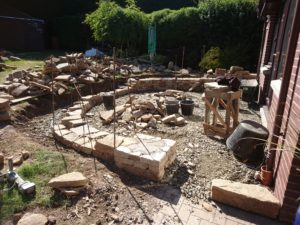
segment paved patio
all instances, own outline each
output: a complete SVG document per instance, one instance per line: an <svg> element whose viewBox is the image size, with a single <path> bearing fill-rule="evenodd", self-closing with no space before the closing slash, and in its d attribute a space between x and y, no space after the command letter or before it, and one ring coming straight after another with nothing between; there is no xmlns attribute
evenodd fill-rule
<svg viewBox="0 0 300 225"><path fill-rule="evenodd" d="M228 206L222 204L216 203L215 207L212 207L212 211L207 211L202 205L202 203L196 205L192 203L187 199L181 195L180 190L173 188L167 187L163 187L164 191L160 190L159 192L154 194L160 199L162 208L153 216L154 223L152 224L159 225L171 225L175 224L188 225L251 225L255 224L260 225L283 225L283 223L264 217L241 210Z"/></svg>

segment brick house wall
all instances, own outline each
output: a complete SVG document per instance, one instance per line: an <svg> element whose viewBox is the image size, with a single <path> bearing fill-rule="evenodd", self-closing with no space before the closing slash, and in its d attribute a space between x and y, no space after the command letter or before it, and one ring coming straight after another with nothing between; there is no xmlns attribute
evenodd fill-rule
<svg viewBox="0 0 300 225"><path fill-rule="evenodd" d="M266 116L267 126L270 133L269 147L277 148L274 159L274 187L274 194L280 201L282 205L279 217L280 220L292 223L295 217L297 206L296 200L300 195L300 159L294 153L296 146L300 147L299 135L300 131L300 37L299 33L300 29L298 22L293 21L289 35L293 35L285 39L284 35L286 32L285 28L287 24L289 10L291 2L297 5L294 13L299 21L300 12L299 8L300 0L288 0L283 3L277 12L281 13L276 17L272 17L272 21L268 18L265 22L269 30L266 30L260 57L260 65L261 67L268 63L268 59L272 59L272 76L267 76L260 71L258 72L260 93L259 102L264 104L264 113ZM282 74L279 74L278 68L282 54L284 58ZM275 20L279 25L279 33L274 32L275 24ZM281 52L283 44L288 44L287 52ZM276 129L277 118L281 118L280 129ZM272 44L273 50L276 54L272 58ZM270 25L273 25L273 32L270 31ZM291 61L287 61L287 57L292 57ZM270 144L276 140L275 145ZM282 110L282 115L278 113ZM274 136L280 137L274 139ZM282 79L278 78L282 75ZM287 151L279 151L283 149Z"/></svg>
<svg viewBox="0 0 300 225"><path fill-rule="evenodd" d="M294 219L295 212L297 205L295 201L296 198L300 197L300 171L296 170L300 167L300 160L290 152L284 152L276 154L275 167L276 175L274 193L282 203L282 208L280 213L280 217L282 220L291 221ZM299 115L300 109L300 37L298 32L298 40L296 49L294 51L294 58L291 75L289 82L288 93L284 111L281 129L281 133L283 134L283 138L279 140L279 144L283 144L284 148L293 152L294 146L298 146L300 127L300 119Z"/></svg>

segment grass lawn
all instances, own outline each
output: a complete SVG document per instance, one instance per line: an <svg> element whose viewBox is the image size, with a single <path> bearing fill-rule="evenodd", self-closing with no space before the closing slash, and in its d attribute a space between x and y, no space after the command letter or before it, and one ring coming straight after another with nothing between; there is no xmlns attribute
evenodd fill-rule
<svg viewBox="0 0 300 225"><path fill-rule="evenodd" d="M55 152L51 152L46 150L41 149L37 151L33 154L34 162L25 162L22 166L18 168L18 172L24 179L36 183L36 192L35 196L26 196L19 193L16 187L11 190L0 193L0 225L1 221L8 218L15 213L23 210L28 207L37 205L45 207L49 207L58 206L63 204L67 202L67 199L62 196L57 197L51 189L47 184L50 179L55 176L66 172L63 159L60 153ZM11 186L2 182L0 185L0 190L7 189Z"/></svg>
<svg viewBox="0 0 300 225"><path fill-rule="evenodd" d="M19 57L23 60L19 61L13 61L9 60L5 62L5 64L17 67L17 70L21 70L31 68L37 66L43 66L44 64L44 60L51 55L57 56L62 55L65 53L61 51L44 51L42 52L33 52L19 53L15 53L15 56ZM1 72L0 73L0 83L3 83L5 79L5 77L13 70L9 69Z"/></svg>

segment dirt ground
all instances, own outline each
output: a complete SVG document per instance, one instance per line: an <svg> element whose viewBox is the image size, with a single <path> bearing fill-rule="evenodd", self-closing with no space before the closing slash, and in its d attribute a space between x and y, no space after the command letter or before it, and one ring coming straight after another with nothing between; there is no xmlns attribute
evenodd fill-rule
<svg viewBox="0 0 300 225"><path fill-rule="evenodd" d="M176 140L177 159L168 170L162 182L158 183L139 178L117 169L114 165L91 158L55 143L51 135L52 114L41 115L28 119L24 115L15 122L14 127L10 126L1 129L0 142L6 150L5 154L12 154L23 150L19 147L26 143L45 147L52 151L60 151L66 160L66 171L79 171L89 178L91 182L87 192L78 197L70 199L68 204L54 208L42 208L26 209L26 211L42 212L47 215L51 215L57 218L58 224L105 224L111 221L118 221L122 224L149 224L155 214L160 207L157 197L163 196L167 187L178 188L182 194L196 204L201 200L209 201L211 180L215 178L220 178L247 183L254 183L254 176L255 170L248 168L243 164L237 161L227 149L224 140L204 135L202 124L204 117L204 104L199 93L189 93L196 104L193 116L185 117L188 123L180 127L158 124L157 129L148 129L141 132L144 133ZM101 104L90 111L90 124L101 130L113 131L113 125L103 126L98 114L105 108ZM248 108L247 102L241 102L240 120L250 119L260 121L259 112ZM117 128L117 134L124 136L132 136L134 131L125 129L120 123ZM57 109L55 113L55 121L64 116L66 109ZM134 94L137 99L151 99L152 93L144 94ZM117 104L123 104L128 100L128 96L117 99Z"/></svg>

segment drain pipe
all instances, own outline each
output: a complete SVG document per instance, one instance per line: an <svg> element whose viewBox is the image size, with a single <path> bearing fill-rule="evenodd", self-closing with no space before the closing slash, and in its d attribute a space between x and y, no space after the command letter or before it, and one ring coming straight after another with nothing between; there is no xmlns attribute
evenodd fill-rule
<svg viewBox="0 0 300 225"><path fill-rule="evenodd" d="M269 154L266 163L268 169L272 170L274 166L275 161L276 151L270 149L275 149L281 134L282 117L284 113L285 107L289 86L289 81L290 81L293 64L300 29L300 4L297 0L295 11L295 16L293 19L290 40L288 46L288 50L286 56L287 56L286 61L283 72L283 80L282 80L280 93L276 111L274 124L273 129L273 134L271 139L271 143L269 147Z"/></svg>

